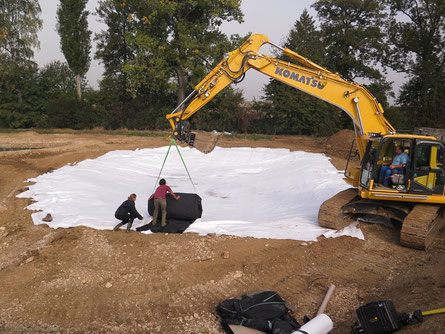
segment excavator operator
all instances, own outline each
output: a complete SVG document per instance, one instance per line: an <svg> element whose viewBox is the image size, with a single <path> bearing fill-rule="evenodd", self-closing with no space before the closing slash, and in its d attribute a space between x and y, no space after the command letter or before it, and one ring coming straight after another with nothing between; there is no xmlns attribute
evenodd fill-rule
<svg viewBox="0 0 445 334"><path fill-rule="evenodd" d="M402 168L404 168L408 161L409 157L407 153L403 152L403 149L401 145L395 147L396 154L391 163L383 163L380 171L379 178L379 184L383 184L385 186L389 186L389 181L391 174L402 174L403 172Z"/></svg>

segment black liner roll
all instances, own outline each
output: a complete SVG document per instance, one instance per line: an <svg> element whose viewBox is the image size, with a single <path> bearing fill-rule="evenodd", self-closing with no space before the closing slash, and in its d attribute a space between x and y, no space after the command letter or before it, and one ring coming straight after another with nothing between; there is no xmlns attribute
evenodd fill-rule
<svg viewBox="0 0 445 334"><path fill-rule="evenodd" d="M178 200L176 200L168 193L166 197L167 201L167 220L194 221L202 216L202 200L200 196L196 194L188 193L174 193L181 198ZM154 210L154 200L153 198L148 201L148 211L151 216L153 216ZM157 222L161 222L162 215L160 209L159 212Z"/></svg>
<svg viewBox="0 0 445 334"><path fill-rule="evenodd" d="M154 233L183 233L193 222L193 221L171 220L167 220L167 225L164 227L162 227L161 223L160 219L154 227L150 221L150 223L137 228L135 229L140 232L149 230L153 232Z"/></svg>

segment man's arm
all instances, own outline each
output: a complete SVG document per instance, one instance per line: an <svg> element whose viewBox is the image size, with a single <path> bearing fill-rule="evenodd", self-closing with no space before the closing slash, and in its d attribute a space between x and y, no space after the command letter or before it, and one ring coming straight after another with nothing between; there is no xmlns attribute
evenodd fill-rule
<svg viewBox="0 0 445 334"><path fill-rule="evenodd" d="M407 154L405 153L400 156L400 162L402 163L395 165L390 165L390 168L393 169L398 168L402 168L406 167L406 163L407 163L409 158Z"/></svg>
<svg viewBox="0 0 445 334"><path fill-rule="evenodd" d="M389 169L403 168L407 165L405 164L400 164L396 165L392 165L388 166L391 168Z"/></svg>
<svg viewBox="0 0 445 334"><path fill-rule="evenodd" d="M175 200L179 200L180 198L180 196L176 196L172 191L170 192L171 194L175 199Z"/></svg>
<svg viewBox="0 0 445 334"><path fill-rule="evenodd" d="M390 161L382 161L382 166L390 166L393 160L394 159L390 159Z"/></svg>
<svg viewBox="0 0 445 334"><path fill-rule="evenodd" d="M130 204L130 208L132 215L136 216L139 220L142 220L143 218L138 212L135 207L135 202L133 202Z"/></svg>
<svg viewBox="0 0 445 334"><path fill-rule="evenodd" d="M170 187L168 187L168 190L171 195L172 195L175 200L179 200L180 198L180 196L176 196L173 191L172 191Z"/></svg>
<svg viewBox="0 0 445 334"><path fill-rule="evenodd" d="M396 165L392 165L388 166L391 168L389 169L403 168L407 165L403 163L401 164Z"/></svg>

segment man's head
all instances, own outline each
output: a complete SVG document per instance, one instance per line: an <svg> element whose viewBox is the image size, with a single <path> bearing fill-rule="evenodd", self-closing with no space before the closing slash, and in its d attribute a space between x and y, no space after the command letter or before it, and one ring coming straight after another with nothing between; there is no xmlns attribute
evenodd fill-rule
<svg viewBox="0 0 445 334"><path fill-rule="evenodd" d="M395 147L397 148L394 150L396 150L396 154L401 154L403 151L403 149L400 145Z"/></svg>
<svg viewBox="0 0 445 334"><path fill-rule="evenodd" d="M166 184L166 180L165 179L161 179L159 182L159 185L165 185Z"/></svg>
<svg viewBox="0 0 445 334"><path fill-rule="evenodd" d="M136 201L136 194L132 193L128 198L128 200Z"/></svg>

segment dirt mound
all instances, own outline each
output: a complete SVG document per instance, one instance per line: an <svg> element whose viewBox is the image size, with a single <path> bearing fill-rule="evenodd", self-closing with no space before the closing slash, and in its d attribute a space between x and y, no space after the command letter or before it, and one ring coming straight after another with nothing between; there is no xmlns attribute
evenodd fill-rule
<svg viewBox="0 0 445 334"><path fill-rule="evenodd" d="M355 138L355 134L353 130L343 129L331 136L327 139L325 145L326 149L325 153L329 155L334 155L340 158L348 159L348 155L350 151L351 145ZM357 146L354 141L353 154L357 150Z"/></svg>

